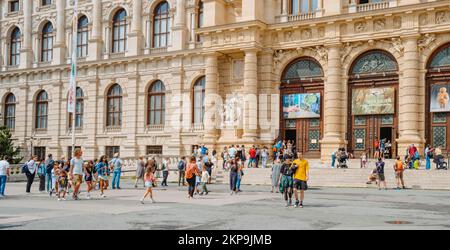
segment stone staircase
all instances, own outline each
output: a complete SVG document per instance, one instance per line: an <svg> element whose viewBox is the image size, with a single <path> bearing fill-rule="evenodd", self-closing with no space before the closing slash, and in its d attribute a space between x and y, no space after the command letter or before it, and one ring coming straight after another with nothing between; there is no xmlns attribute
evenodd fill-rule
<svg viewBox="0 0 450 250"><path fill-rule="evenodd" d="M375 160L370 160L366 168L361 170L359 159L350 160L348 169L338 169L327 166L318 160L310 160L310 176L309 185L312 187L335 187L358 188L375 187L375 184L370 185L366 184L368 177L375 166ZM450 171L440 170L432 170L428 171L424 169L424 161L420 170L405 170L404 177L407 188L419 189L450 190ZM244 185L271 185L271 168L245 168L242 183ZM393 167L395 160L386 160L385 173L388 188L396 187L395 173ZM229 184L229 172L218 170L212 175L215 176L215 183L222 184Z"/></svg>

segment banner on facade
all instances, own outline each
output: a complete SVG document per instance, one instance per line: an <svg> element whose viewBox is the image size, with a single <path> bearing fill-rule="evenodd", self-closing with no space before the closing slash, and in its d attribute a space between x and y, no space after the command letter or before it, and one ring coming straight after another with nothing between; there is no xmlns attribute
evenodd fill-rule
<svg viewBox="0 0 450 250"><path fill-rule="evenodd" d="M77 65L77 37L78 29L77 31L78 26L77 22L78 16L78 0L74 0L74 7L73 9L74 11L72 23L72 39L71 66L70 81L69 85L68 96L68 112L71 113L75 113L76 99L76 80L77 73L76 69Z"/></svg>
<svg viewBox="0 0 450 250"><path fill-rule="evenodd" d="M430 99L430 112L450 112L449 97L450 84L437 84L431 86Z"/></svg>
<svg viewBox="0 0 450 250"><path fill-rule="evenodd" d="M321 97L320 93L306 93L302 94L291 94L283 96L283 115L285 119L313 118L320 118L320 111Z"/></svg>
<svg viewBox="0 0 450 250"><path fill-rule="evenodd" d="M385 88L359 88L353 89L352 98L352 115L372 115L391 114L395 114L395 88L391 87L387 87Z"/></svg>

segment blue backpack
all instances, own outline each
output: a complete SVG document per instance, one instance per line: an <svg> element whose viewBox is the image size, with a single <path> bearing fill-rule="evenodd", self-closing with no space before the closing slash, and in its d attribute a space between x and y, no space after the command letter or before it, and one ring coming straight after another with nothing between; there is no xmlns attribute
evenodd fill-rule
<svg viewBox="0 0 450 250"><path fill-rule="evenodd" d="M21 173L25 174L29 173L29 170L27 164L29 162L25 163L25 164L21 166Z"/></svg>

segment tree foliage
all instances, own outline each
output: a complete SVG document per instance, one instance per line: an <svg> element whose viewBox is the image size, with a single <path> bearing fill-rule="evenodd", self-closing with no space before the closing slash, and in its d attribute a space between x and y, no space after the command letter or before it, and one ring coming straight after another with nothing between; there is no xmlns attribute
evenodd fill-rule
<svg viewBox="0 0 450 250"><path fill-rule="evenodd" d="M12 139L12 135L10 131L7 127L3 126L0 126L0 158L3 160L4 156L8 156L10 159L10 163L15 164L19 163L19 162L24 158L20 156L20 147L14 147L13 141Z"/></svg>

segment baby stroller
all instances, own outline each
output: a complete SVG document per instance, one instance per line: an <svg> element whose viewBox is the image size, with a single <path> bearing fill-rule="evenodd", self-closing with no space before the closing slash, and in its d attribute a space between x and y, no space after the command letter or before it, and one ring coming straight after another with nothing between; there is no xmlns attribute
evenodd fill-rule
<svg viewBox="0 0 450 250"><path fill-rule="evenodd" d="M348 158L348 156L346 152L342 151L338 159L338 163L337 168L348 168L347 162Z"/></svg>
<svg viewBox="0 0 450 250"><path fill-rule="evenodd" d="M439 170L448 170L448 163L445 161L443 156L441 155L438 156L437 155L434 161L436 164L436 169Z"/></svg>

